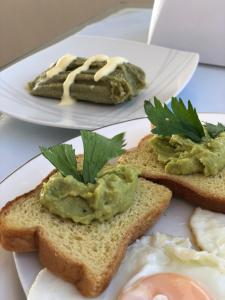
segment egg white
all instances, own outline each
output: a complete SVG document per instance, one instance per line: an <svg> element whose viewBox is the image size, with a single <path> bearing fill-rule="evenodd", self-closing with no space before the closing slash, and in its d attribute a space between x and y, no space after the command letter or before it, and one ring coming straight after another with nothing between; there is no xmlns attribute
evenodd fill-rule
<svg viewBox="0 0 225 300"><path fill-rule="evenodd" d="M118 271L108 288L98 297L94 300L116 300L118 294L125 286L127 287L136 281L143 277L163 272L169 272L182 274L190 277L202 286L216 300L223 300L225 293L225 260L205 251L197 251L192 248L189 239L174 237L158 233L152 236L146 236L141 239L136 241L128 250L126 255ZM72 284L66 282L52 274L45 269L40 272L31 288L28 296L28 300L59 300L63 299L72 300L86 300L89 299L80 295L80 294Z"/></svg>
<svg viewBox="0 0 225 300"><path fill-rule="evenodd" d="M225 259L225 214L217 213L199 208L196 208L191 218L190 222L190 226L194 235L195 239L197 243L200 248L216 255Z"/></svg>

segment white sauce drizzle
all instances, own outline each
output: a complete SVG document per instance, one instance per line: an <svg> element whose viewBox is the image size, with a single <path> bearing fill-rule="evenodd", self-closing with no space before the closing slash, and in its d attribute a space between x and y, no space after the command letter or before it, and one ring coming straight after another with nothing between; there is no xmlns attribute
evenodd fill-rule
<svg viewBox="0 0 225 300"><path fill-rule="evenodd" d="M94 80L97 82L98 81L103 77L108 75L114 71L120 63L121 64L126 63L127 61L125 58L121 57L112 57L107 60L107 64L102 67L102 68L98 70L94 76Z"/></svg>
<svg viewBox="0 0 225 300"><path fill-rule="evenodd" d="M154 300L169 300L167 296L165 295L160 294L156 295L153 299Z"/></svg>
<svg viewBox="0 0 225 300"><path fill-rule="evenodd" d="M67 54L58 59L58 60L54 66L46 72L46 75L47 79L51 78L56 75L65 70L69 66L71 62L77 58L78 57L68 54Z"/></svg>
<svg viewBox="0 0 225 300"><path fill-rule="evenodd" d="M87 71L92 63L96 61L107 61L109 57L105 55L97 55L89 58L85 61L83 65L79 67L70 73L69 74L63 84L63 95L61 100L60 105L69 105L73 103L74 103L74 99L71 97L70 92L70 88L71 84L75 81L77 75L81 73L82 72Z"/></svg>
<svg viewBox="0 0 225 300"><path fill-rule="evenodd" d="M124 58L120 57L115 57L109 58L108 56L104 55L97 55L89 58L85 61L83 65L79 67L70 73L69 74L63 84L63 95L61 100L60 105L70 105L75 102L74 101L75 99L71 97L70 92L70 87L75 80L77 75L81 73L82 72L87 71L92 63L96 61L106 61L107 63L102 68L98 70L94 76L94 80L97 81L101 79L103 77L108 75L116 69L118 65L128 61Z"/></svg>
<svg viewBox="0 0 225 300"><path fill-rule="evenodd" d="M46 70L46 77L44 78L39 79L36 83L33 89L37 89L41 83L43 83L54 76L65 70L69 66L71 62L77 58L77 56L69 55L71 54L67 54L58 59L58 60L55 65L54 63L47 72Z"/></svg>

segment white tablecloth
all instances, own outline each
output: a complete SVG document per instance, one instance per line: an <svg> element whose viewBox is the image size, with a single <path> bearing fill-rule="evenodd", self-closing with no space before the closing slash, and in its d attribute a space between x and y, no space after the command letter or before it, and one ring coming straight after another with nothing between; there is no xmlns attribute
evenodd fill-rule
<svg viewBox="0 0 225 300"><path fill-rule="evenodd" d="M48 146L65 141L78 135L80 133L76 130L54 128L26 123L7 116L0 116L0 181L21 165L39 153L39 145L43 144ZM194 105L199 112L221 112L225 113L225 68L216 67L204 65L200 65L190 82L180 95L184 99L191 99ZM147 9L126 9L99 22L86 27L79 33L90 35L97 35L120 38L128 39L142 42L146 42L151 11ZM0 299L7 300L24 300L25 298L17 276L13 260L11 254L5 251L0 248Z"/></svg>

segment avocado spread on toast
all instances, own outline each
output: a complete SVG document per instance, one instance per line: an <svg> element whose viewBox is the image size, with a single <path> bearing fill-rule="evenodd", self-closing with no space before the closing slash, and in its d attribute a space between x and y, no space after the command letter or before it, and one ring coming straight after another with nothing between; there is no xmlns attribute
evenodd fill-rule
<svg viewBox="0 0 225 300"><path fill-rule="evenodd" d="M157 156L158 161L165 165L165 171L170 174L185 175L197 173L202 173L207 176L213 176L219 173L225 166L225 132L219 134L219 136L215 138L211 138L210 136L204 138L201 143L196 143L191 140L180 135L173 135L170 137L163 137L156 135L150 140L150 144Z"/></svg>
<svg viewBox="0 0 225 300"><path fill-rule="evenodd" d="M152 133L156 135L150 139L150 145L154 153L156 153L158 161L165 165L165 171L170 174L183 175L202 173L206 176L216 176L225 166L225 126L220 123L216 125L208 123L202 124L198 117L196 110L193 107L190 101L188 101L188 107L186 107L181 99L173 97L171 103L171 109L169 109L167 105L163 105L155 96L154 105L149 101L145 101L145 111L151 123L155 126L152 130Z"/></svg>
<svg viewBox="0 0 225 300"><path fill-rule="evenodd" d="M138 174L136 169L123 165L125 166L108 166L101 170L96 179L96 183L91 183L85 184L79 181L70 175L64 177L59 173L57 173L51 177L47 183L44 183L40 196L41 203L51 212L64 218L68 218L76 222L84 224L89 224L93 221L103 222L109 220L114 216L127 210L132 205L137 184Z"/></svg>

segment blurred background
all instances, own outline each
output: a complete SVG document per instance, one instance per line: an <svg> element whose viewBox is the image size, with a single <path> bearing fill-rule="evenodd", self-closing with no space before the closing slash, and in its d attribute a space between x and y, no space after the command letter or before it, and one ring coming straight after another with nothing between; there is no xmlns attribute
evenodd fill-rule
<svg viewBox="0 0 225 300"><path fill-rule="evenodd" d="M19 58L24 56L29 53L46 46L72 33L74 33L90 23L97 21L121 9L131 7L140 7L152 8L154 0L125 0L123 1L115 0L39 0L0 0L0 38L1 42L0 51L0 67L6 66Z"/></svg>

